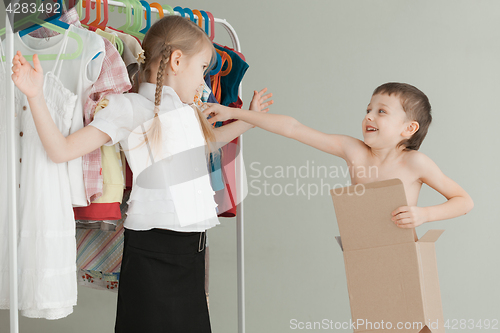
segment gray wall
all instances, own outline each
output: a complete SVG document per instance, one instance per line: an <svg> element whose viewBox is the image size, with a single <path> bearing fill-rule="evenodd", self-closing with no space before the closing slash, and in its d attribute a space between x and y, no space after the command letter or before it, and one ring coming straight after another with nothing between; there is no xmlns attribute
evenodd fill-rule
<svg viewBox="0 0 500 333"><path fill-rule="evenodd" d="M374 87L389 81L406 82L415 85L427 94L432 104L434 121L420 150L434 160L446 174L460 184L474 199L475 207L469 214L455 219L428 223L416 229L419 237L429 229L446 229L436 245L439 274L445 319L500 320L499 215L498 194L500 158L498 152L500 115L498 101L500 89L500 3L496 0L376 0L252 1L190 0L182 2L183 7L208 9L217 17L227 19L237 32L250 67L244 79L244 101L247 108L253 90L268 86L276 102L271 112L290 115L307 125L325 132L350 135L362 139L361 122ZM350 311L342 253L333 238L339 234L331 198L326 190L316 195L256 195L258 187L263 192L265 180L277 191L291 182L296 191L296 178L258 177L257 169L308 165L345 168L345 162L297 142L268 133L255 128L245 135L244 156L249 181L255 181L245 201L246 287L246 327L248 332L291 332L290 319L305 322L327 319L340 322L350 321ZM222 224L209 232L211 260L210 265L210 312L214 332L236 332L237 324L235 219L221 219ZM116 294L79 287L78 305L69 317L55 321L21 318L21 332L112 332L114 324ZM419 199L419 207L444 203L445 198L424 184ZM297 180L312 190L323 182L346 185L350 177L326 178L310 177ZM0 311L0 332L8 332L8 311ZM226 31L218 26L216 41L230 46ZM121 24L126 20L115 11L112 18Z"/></svg>

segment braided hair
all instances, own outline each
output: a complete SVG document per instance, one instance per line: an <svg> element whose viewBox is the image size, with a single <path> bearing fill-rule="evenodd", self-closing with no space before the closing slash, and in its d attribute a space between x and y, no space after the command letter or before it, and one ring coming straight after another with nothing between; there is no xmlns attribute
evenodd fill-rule
<svg viewBox="0 0 500 333"><path fill-rule="evenodd" d="M215 62L216 56L215 49L209 38L204 31L189 19L173 15L167 15L153 24L147 32L144 38L142 46L144 50L145 60L140 66L139 81L148 81L151 76L151 68L159 62L156 78L155 103L154 111L155 113L151 126L145 133L145 142L148 142L148 135L151 139L151 144L154 148L155 152L158 152L162 142L161 127L161 123L158 117L159 107L161 104L161 100L164 82L164 76L172 54L174 51L179 50L188 57L202 51L207 46L212 49L212 59L210 68ZM215 136L212 127L208 122L199 109L195 107L197 117L200 122L206 143L210 147L215 140Z"/></svg>

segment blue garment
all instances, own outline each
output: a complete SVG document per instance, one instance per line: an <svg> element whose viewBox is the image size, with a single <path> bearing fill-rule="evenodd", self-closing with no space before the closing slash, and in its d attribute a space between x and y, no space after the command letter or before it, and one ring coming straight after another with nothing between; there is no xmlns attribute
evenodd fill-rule
<svg viewBox="0 0 500 333"><path fill-rule="evenodd" d="M229 104L234 103L238 101L238 89L241 82L245 73L249 66L239 55L232 51L216 44L214 44L214 47L227 53L231 57L232 63L232 68L229 74L225 76L221 76L220 80L221 90L221 104L225 106L229 106ZM220 69L224 71L224 68Z"/></svg>
<svg viewBox="0 0 500 333"><path fill-rule="evenodd" d="M220 155L221 151L219 148L219 154L215 155L211 153L210 156L210 174L211 184L214 191L219 191L224 189L225 187L222 175L221 168L221 162ZM202 102L217 103L218 105L218 102L211 91L206 102L202 97ZM211 87L210 75L206 74L205 81L207 86ZM222 125L222 122L217 122L215 127L218 127ZM217 124L221 124L218 126L217 125Z"/></svg>

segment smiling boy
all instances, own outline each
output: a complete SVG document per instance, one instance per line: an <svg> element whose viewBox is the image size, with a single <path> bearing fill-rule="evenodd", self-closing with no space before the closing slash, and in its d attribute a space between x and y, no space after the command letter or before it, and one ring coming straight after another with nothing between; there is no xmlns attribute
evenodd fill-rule
<svg viewBox="0 0 500 333"><path fill-rule="evenodd" d="M210 123L231 119L239 119L274 133L296 140L330 154L344 158L350 170L376 168L377 172L360 177L351 171L351 181L353 185L398 178L403 182L406 194L408 205L399 207L392 212L394 223L402 228L413 228L427 222L449 219L468 213L474 206L472 199L457 183L445 175L429 157L418 151L432 120L430 103L426 95L415 87L408 84L392 82L377 87L373 93L365 115L362 121L363 141L347 135L327 134L304 125L290 116L273 114L258 113L225 107L214 103L203 112L206 116L211 114ZM447 201L438 205L423 207L417 207L418 196L423 182L445 196Z"/></svg>

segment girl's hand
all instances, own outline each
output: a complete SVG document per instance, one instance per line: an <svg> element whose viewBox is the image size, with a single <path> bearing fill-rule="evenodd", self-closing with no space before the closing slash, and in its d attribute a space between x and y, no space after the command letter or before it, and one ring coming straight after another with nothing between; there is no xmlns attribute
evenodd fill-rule
<svg viewBox="0 0 500 333"><path fill-rule="evenodd" d="M208 120L210 124L212 124L218 121L223 121L235 118L232 114L232 108L227 107L216 103L205 103L210 106L205 110L202 112L207 118L209 115L213 116L209 119L206 120Z"/></svg>
<svg viewBox="0 0 500 333"><path fill-rule="evenodd" d="M398 227L403 228L414 228L426 222L427 222L427 216L425 213L425 208L414 206L401 206L392 212L393 217L391 219Z"/></svg>
<svg viewBox="0 0 500 333"><path fill-rule="evenodd" d="M35 97L39 94L43 94L43 83L44 79L43 72L37 53L33 57L34 68L22 55L18 50L12 61L12 69L13 73L11 77L16 86L29 98Z"/></svg>
<svg viewBox="0 0 500 333"><path fill-rule="evenodd" d="M253 111L262 112L268 112L269 110L268 106L272 105L275 102L272 100L266 102L266 99L267 100L272 97L272 93L271 93L264 95L267 91L267 88L263 88L260 92L254 91L254 93L253 97L251 101L249 110ZM255 125L251 127L254 129Z"/></svg>

